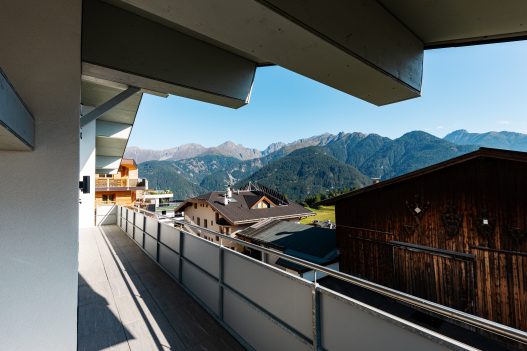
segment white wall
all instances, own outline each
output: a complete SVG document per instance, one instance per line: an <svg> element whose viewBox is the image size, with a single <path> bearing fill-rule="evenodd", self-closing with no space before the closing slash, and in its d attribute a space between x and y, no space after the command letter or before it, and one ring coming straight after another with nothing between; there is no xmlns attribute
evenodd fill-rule
<svg viewBox="0 0 527 351"><path fill-rule="evenodd" d="M194 209L193 205L185 208L184 212L186 220L197 225L197 218L200 217L200 226L204 227L204 220L206 219L208 223L207 229L214 231L219 232L220 226L217 225L215 217L215 213L211 206L205 207L201 207L198 202L197 209ZM211 225L212 221L215 224ZM194 219L192 218L194 215Z"/></svg>
<svg viewBox="0 0 527 351"><path fill-rule="evenodd" d="M35 118L36 146L33 152L18 152L0 151L0 349L5 350L76 350L78 225L79 127L80 77L81 0L18 0L14 1L2 1L0 13L0 65Z"/></svg>
<svg viewBox="0 0 527 351"><path fill-rule="evenodd" d="M95 220L95 160L96 154L95 150L96 142L96 121L93 121L82 128L82 139L80 139L80 169L79 180L82 180L82 177L86 175L90 176L90 194L84 194L79 190L79 227L81 228L94 226Z"/></svg>

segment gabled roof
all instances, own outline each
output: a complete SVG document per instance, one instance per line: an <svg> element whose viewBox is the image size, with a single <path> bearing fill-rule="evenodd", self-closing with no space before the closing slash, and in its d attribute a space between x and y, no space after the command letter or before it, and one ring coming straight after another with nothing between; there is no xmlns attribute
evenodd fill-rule
<svg viewBox="0 0 527 351"><path fill-rule="evenodd" d="M266 208L251 209L251 207L265 196L255 191L233 191L232 196L227 206L224 203L225 192L216 191L200 195L186 200L175 212L182 211L196 201L206 201L209 205L232 225L251 223L257 222L268 218L283 219L305 217L314 215L314 213L306 209L302 206L293 202L286 205L279 205Z"/></svg>
<svg viewBox="0 0 527 351"><path fill-rule="evenodd" d="M121 161L120 165L125 167L129 169L135 170L138 169L137 165L134 159L127 159L123 158Z"/></svg>
<svg viewBox="0 0 527 351"><path fill-rule="evenodd" d="M280 220L267 220L256 224L241 231L235 234L241 238L262 245L274 248L280 250L289 255L303 259L317 264L324 265L334 262L338 255L336 243L336 232L333 230L322 228ZM305 270L302 266L293 263L286 260L281 260L279 264L298 271Z"/></svg>
<svg viewBox="0 0 527 351"><path fill-rule="evenodd" d="M447 168L472 160L479 158L486 158L499 159L517 162L527 162L527 153L523 152L499 149L487 148L482 147L477 150L433 165L387 180L344 194L319 202L319 205L333 205L344 199L368 192L375 191L396 184L411 180L436 171Z"/></svg>

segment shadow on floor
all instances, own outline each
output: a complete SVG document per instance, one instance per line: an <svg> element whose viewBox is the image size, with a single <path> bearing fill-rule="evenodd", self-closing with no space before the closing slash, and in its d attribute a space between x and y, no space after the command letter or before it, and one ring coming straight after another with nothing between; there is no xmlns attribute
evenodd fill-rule
<svg viewBox="0 0 527 351"><path fill-rule="evenodd" d="M126 343L117 346L126 346L125 350L243 350L242 346L222 327L167 274L152 261L139 247L116 226L97 227L96 240L111 293L114 297L116 311L126 336ZM106 348L102 347L89 350L102 350Z"/></svg>
<svg viewBox="0 0 527 351"><path fill-rule="evenodd" d="M109 285L107 286L102 282L96 284L96 288L101 294L95 291L86 281L80 273L78 279L78 337L77 348L79 351L84 350L100 350L109 349L120 344L127 343L128 339L126 334L131 335L116 315L116 310L112 300Z"/></svg>

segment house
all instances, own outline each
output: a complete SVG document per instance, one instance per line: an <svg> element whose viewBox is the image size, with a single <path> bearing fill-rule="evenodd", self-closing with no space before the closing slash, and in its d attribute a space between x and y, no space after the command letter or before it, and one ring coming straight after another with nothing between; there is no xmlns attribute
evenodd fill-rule
<svg viewBox="0 0 527 351"><path fill-rule="evenodd" d="M340 270L444 305L523 330L527 330L527 189L527 153L482 148L471 153L322 202L336 205L337 233L337 244L341 253Z"/></svg>
<svg viewBox="0 0 527 351"><path fill-rule="evenodd" d="M336 244L336 237L335 230L326 229L282 220L269 219L257 223L243 230L237 232L236 236L241 239L258 245L278 250L286 254L320 265L336 270L340 269L338 261L339 255ZM311 281L315 281L315 274L313 270L293 262L282 259L275 255L269 254L262 255L260 251L252 252L249 248L247 253L253 257L297 275ZM316 279L326 276L324 272L317 272Z"/></svg>
<svg viewBox="0 0 527 351"><path fill-rule="evenodd" d="M147 189L148 188L146 179L140 179L138 173L138 169L134 160L130 159L122 159L116 174L96 174L95 181L96 190L95 192L96 206L113 204L126 205L133 205L137 198L136 192Z"/></svg>
<svg viewBox="0 0 527 351"><path fill-rule="evenodd" d="M264 186L254 183L249 183L244 189L233 191L230 187L225 191L210 192L187 200L177 208L174 212L184 212L185 222L205 228L213 231L232 236L239 231L263 220L270 219L278 219L287 221L298 222L301 218L316 215L300 205L288 200L282 195Z"/></svg>

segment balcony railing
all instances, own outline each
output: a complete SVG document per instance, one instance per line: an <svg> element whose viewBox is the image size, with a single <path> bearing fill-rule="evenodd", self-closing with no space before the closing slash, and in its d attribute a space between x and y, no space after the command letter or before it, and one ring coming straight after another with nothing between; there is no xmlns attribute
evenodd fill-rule
<svg viewBox="0 0 527 351"><path fill-rule="evenodd" d="M287 260L402 302L486 330L522 343L527 343L527 333L437 304L293 257L272 249L262 247L217 233L220 238L219 245L174 227L171 223L160 223L152 213L119 206L118 211L118 224L147 254L172 276L225 327L243 343L255 349L320 350L349 350L352 346L361 349L442 350L446 349L471 350L475 348L323 287L316 282L307 281L223 246L223 242L235 242L262 252L279 256Z"/></svg>
<svg viewBox="0 0 527 351"><path fill-rule="evenodd" d="M145 180L143 179L116 178L99 178L95 180L95 184L96 188L122 188L141 187L145 187Z"/></svg>

